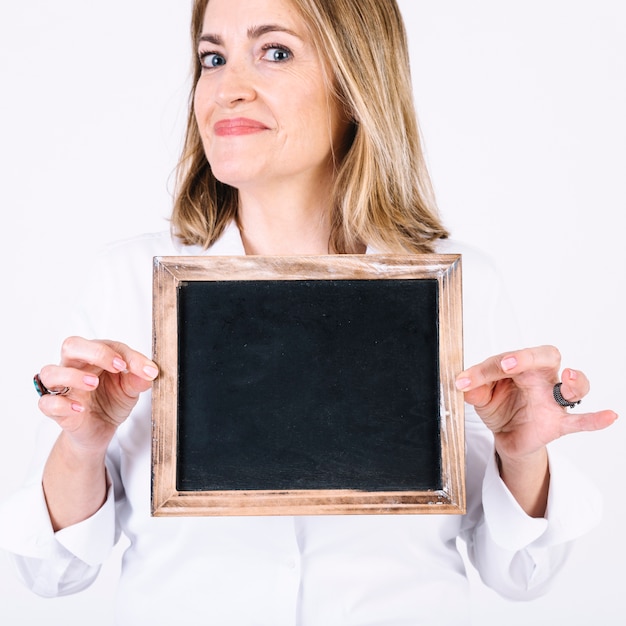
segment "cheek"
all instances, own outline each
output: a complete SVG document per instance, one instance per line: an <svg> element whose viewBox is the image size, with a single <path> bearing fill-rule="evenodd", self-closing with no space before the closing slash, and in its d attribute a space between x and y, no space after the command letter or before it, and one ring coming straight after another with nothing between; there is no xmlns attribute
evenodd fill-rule
<svg viewBox="0 0 626 626"><path fill-rule="evenodd" d="M203 124L206 123L210 114L210 108L209 104L210 100L208 97L207 91L201 79L197 84L194 94L193 105L194 114L199 127L202 128Z"/></svg>
<svg viewBox="0 0 626 626"><path fill-rule="evenodd" d="M336 144L339 137L342 133L343 124L340 120L338 112L331 102L322 94L322 96L319 91L310 93L308 98L300 109L302 111L306 111L305 116L300 118L303 131L308 137L311 142L328 147L328 144Z"/></svg>
<svg viewBox="0 0 626 626"><path fill-rule="evenodd" d="M197 124L200 124L201 117L202 99L202 95L200 87L196 87L194 94L193 105L193 109Z"/></svg>
<svg viewBox="0 0 626 626"><path fill-rule="evenodd" d="M205 155L210 148L210 133L208 132L210 116L211 114L207 103L208 101L204 93L204 90L199 87L197 87L194 94L193 103L193 110L196 124L205 153Z"/></svg>

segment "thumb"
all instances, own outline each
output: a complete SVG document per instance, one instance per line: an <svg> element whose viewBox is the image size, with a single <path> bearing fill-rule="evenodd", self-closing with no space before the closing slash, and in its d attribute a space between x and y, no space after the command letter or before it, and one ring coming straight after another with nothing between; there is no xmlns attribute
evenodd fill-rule
<svg viewBox="0 0 626 626"><path fill-rule="evenodd" d="M588 431L596 431L604 429L613 424L618 419L618 414L610 410L603 410L598 412L574 414L567 413L561 420L561 434L564 435Z"/></svg>

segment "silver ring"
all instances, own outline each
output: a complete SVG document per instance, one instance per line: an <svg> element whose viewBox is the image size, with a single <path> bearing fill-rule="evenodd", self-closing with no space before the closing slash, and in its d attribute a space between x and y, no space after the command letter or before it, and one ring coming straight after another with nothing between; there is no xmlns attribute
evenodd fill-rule
<svg viewBox="0 0 626 626"><path fill-rule="evenodd" d="M569 408L573 408L580 404L581 400L575 401L574 402L566 400L561 393L561 387L562 383L560 382L555 384L553 388L553 396L555 400L560 406Z"/></svg>
<svg viewBox="0 0 626 626"><path fill-rule="evenodd" d="M59 389L49 389L43 384L38 373L33 377L33 381L36 391L40 397L44 395L59 395L63 396L69 393L70 389L69 387L63 387Z"/></svg>

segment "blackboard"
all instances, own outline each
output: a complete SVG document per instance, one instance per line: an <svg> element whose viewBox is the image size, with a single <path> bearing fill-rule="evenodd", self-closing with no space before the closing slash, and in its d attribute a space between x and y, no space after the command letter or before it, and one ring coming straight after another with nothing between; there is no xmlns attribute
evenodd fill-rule
<svg viewBox="0 0 626 626"><path fill-rule="evenodd" d="M155 259L154 324L154 356L162 371L153 391L153 515L223 515L331 513L456 512L464 511L462 409L450 379L461 353L459 256L432 255L384 257L345 255L303 259L256 257L163 257Z"/></svg>
<svg viewBox="0 0 626 626"><path fill-rule="evenodd" d="M226 281L185 282L179 288L179 349L177 489L182 490L274 489L325 489L416 490L441 488L439 422L439 382L436 281L393 281Z"/></svg>

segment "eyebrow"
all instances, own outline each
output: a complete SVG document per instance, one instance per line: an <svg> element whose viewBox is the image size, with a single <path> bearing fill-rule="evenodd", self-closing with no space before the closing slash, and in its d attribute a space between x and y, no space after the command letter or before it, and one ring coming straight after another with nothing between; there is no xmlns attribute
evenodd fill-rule
<svg viewBox="0 0 626 626"><path fill-rule="evenodd" d="M247 35L249 39L255 39L260 37L265 34L272 32L283 32L296 37L301 38L298 34L289 28L281 26L277 24L268 24L264 25L256 26L248 28ZM208 42L217 45L223 45L223 40L221 36L209 33L208 34L204 34L199 37L199 42Z"/></svg>

